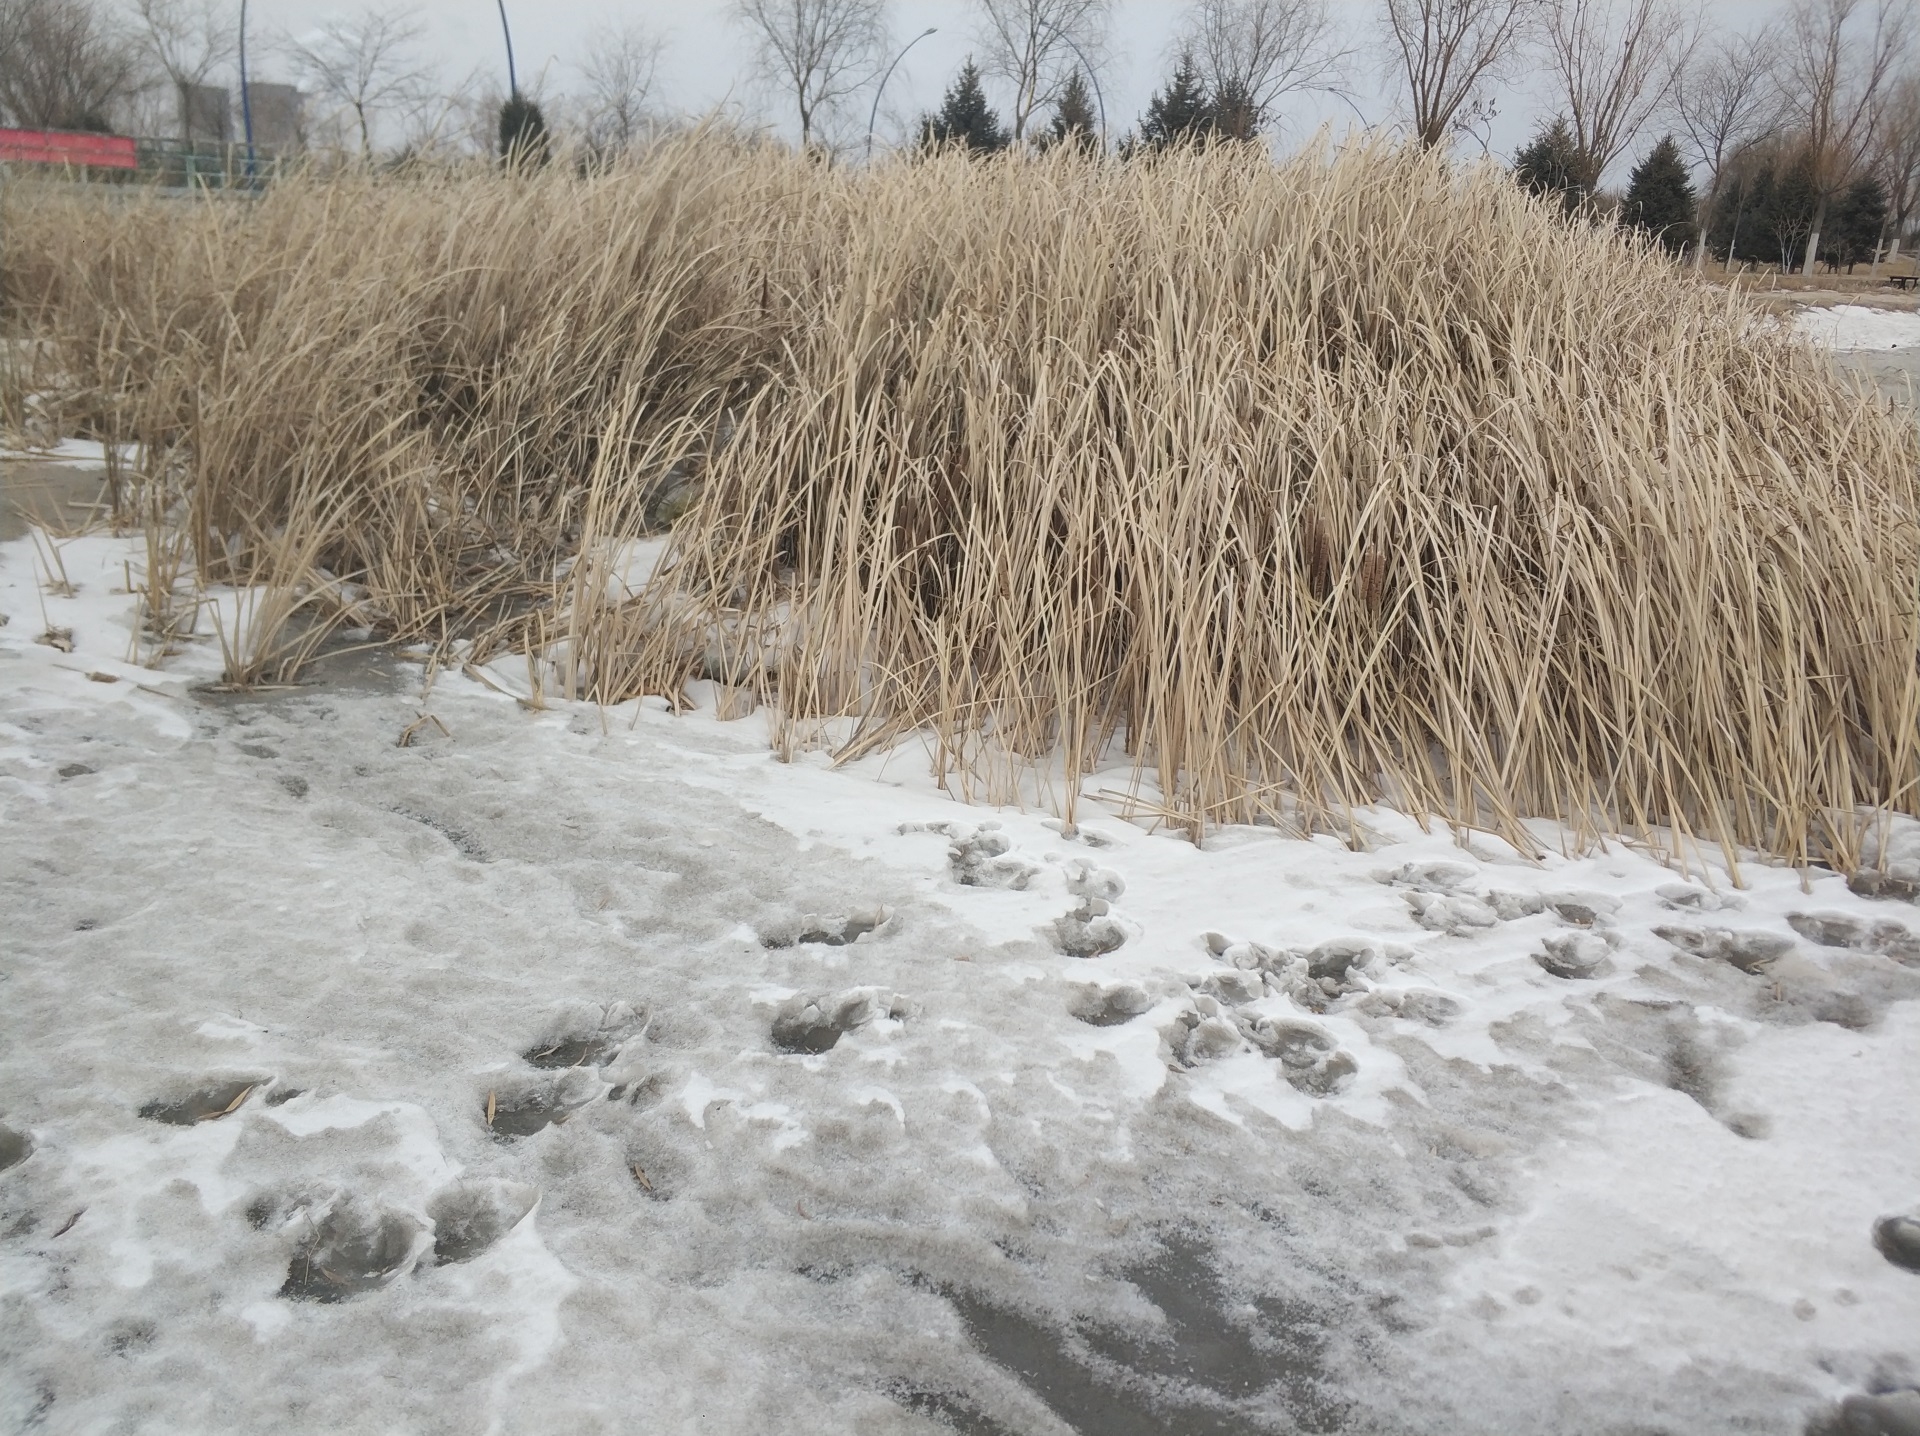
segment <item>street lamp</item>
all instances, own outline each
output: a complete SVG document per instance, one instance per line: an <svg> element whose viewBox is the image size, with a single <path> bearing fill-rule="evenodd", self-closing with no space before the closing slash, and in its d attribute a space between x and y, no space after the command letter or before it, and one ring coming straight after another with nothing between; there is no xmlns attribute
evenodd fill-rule
<svg viewBox="0 0 1920 1436"><path fill-rule="evenodd" d="M250 187L255 179L255 154L251 119L250 90L247 72L246 49L246 28L247 0L241 0L239 22L239 53L238 58L240 86L242 93L243 128L247 154L247 176Z"/></svg>
<svg viewBox="0 0 1920 1436"><path fill-rule="evenodd" d="M938 32L936 27L930 26L907 43L888 66L876 90L872 106L865 141L865 157L870 162L874 128L877 117L877 108L886 84L894 70L907 53L922 40Z"/></svg>
<svg viewBox="0 0 1920 1436"><path fill-rule="evenodd" d="M1100 117L1102 151L1105 151L1108 135L1108 128L1103 95L1093 68L1071 36L1061 30L1059 37L1076 56L1094 89Z"/></svg>
<svg viewBox="0 0 1920 1436"><path fill-rule="evenodd" d="M510 98L518 98L517 83L515 74L511 36L504 4L504 0L497 0L505 44L509 77Z"/></svg>

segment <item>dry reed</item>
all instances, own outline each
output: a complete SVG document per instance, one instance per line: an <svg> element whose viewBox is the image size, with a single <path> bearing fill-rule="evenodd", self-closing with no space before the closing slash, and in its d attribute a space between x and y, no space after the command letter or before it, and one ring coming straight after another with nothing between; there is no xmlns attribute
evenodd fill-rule
<svg viewBox="0 0 1920 1436"><path fill-rule="evenodd" d="M709 677L772 706L783 746L829 737L849 756L919 731L957 788L1003 800L1034 775L1069 819L1085 776L1124 755L1143 799L1186 826L1261 819L1339 828L1352 806L1380 800L1534 844L1526 819L1560 819L1581 842L1615 831L1853 865L1864 810L1916 811L1916 430L1747 306L1603 232L1564 225L1500 177L1380 145L1307 153L1277 167L1233 149L1123 166L1076 159L923 162L850 172L696 136L611 175L290 182L254 205L101 204L12 188L8 317L78 417L142 448L144 475L185 468L179 506L203 575L318 591L323 579L364 588L359 610L399 637L531 645L553 656L557 690L607 703ZM615 581L622 547L690 495L663 567L637 597Z"/></svg>

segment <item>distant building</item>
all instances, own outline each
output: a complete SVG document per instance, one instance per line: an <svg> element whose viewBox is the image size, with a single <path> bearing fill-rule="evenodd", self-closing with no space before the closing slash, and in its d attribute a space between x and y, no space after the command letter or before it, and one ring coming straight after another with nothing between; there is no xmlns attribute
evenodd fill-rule
<svg viewBox="0 0 1920 1436"><path fill-rule="evenodd" d="M228 91L224 86L192 85L182 88L182 138L193 141L228 142L232 137L231 110Z"/></svg>
<svg viewBox="0 0 1920 1436"><path fill-rule="evenodd" d="M304 147L305 132L304 95L296 85L276 83L255 82L248 85L247 94L250 102L252 138L255 148L277 152L294 152Z"/></svg>

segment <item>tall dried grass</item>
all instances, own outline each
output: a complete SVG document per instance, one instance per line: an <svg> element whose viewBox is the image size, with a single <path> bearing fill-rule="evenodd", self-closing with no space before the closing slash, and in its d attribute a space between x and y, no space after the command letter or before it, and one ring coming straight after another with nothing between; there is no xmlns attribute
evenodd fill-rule
<svg viewBox="0 0 1920 1436"><path fill-rule="evenodd" d="M1916 811L1917 441L1912 419L1874 402L1745 305L1600 231L1563 225L1500 177L1379 145L1305 154L1277 167L1230 149L1123 167L1078 159L943 161L857 172L696 136L610 176L287 183L254 206L98 205L14 189L9 312L100 427L185 463L183 507L204 574L296 585L276 554L355 584L394 634L537 645L553 653L562 690L606 703L712 676L773 706L784 745L829 735L849 755L923 731L957 787L1001 799L1037 773L1069 819L1085 775L1126 755L1138 792L1181 824L1268 819L1337 827L1350 807L1379 799L1530 842L1524 820L1556 817L1585 839L1616 830L1852 865L1863 807ZM615 580L622 545L691 493L663 567L637 597Z"/></svg>

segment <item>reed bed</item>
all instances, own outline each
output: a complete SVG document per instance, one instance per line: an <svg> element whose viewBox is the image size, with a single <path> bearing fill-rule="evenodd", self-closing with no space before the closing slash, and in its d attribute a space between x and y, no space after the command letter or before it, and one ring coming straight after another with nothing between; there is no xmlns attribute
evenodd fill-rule
<svg viewBox="0 0 1920 1436"><path fill-rule="evenodd" d="M539 653L558 691L608 704L713 678L735 704L766 703L783 748L824 741L847 757L920 734L953 787L996 801L1040 791L1070 819L1089 774L1189 828L1256 820L1342 830L1353 807L1379 801L1536 845L1529 819L1558 819L1580 843L1618 832L1852 867L1868 811L1917 812L1917 430L1733 296L1601 230L1567 225L1498 175L1380 144L1312 150L1280 165L1232 148L1119 166L1068 155L843 169L703 135L660 146L615 175L289 182L253 205L102 204L15 186L8 213L8 323L73 422L140 445L138 511L173 515L206 578L285 586L398 636ZM667 557L638 593L619 581L626 546L672 519Z"/></svg>

